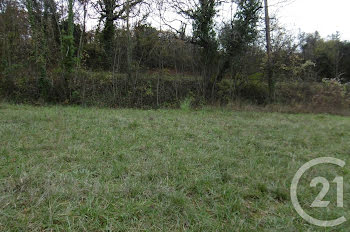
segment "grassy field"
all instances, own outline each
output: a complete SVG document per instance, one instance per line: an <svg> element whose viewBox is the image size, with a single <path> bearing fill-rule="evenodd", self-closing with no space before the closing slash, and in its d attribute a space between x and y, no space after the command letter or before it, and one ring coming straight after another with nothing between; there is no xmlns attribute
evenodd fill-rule
<svg viewBox="0 0 350 232"><path fill-rule="evenodd" d="M48 107L21 106L2 104L0 108L0 231L221 231L350 231L350 118L337 116L244 112L238 112L216 109L205 109L196 111L178 110L160 110L106 109L56 106ZM321 156L332 156L348 162L343 169L325 165L310 170L300 183L298 195L302 206L312 215L321 219L332 219L343 215L349 220L340 226L328 230L311 225L298 216L290 201L289 190L292 178L301 165L310 160ZM334 185L324 199L332 201L329 209L311 209L310 205L322 187L310 188L310 181L313 177L321 175L333 180L335 173L344 176L344 208L336 208Z"/></svg>

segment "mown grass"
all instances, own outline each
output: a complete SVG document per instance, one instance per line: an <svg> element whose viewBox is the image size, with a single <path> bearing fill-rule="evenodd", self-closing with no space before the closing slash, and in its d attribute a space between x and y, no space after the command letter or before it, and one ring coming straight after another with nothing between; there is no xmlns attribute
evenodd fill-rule
<svg viewBox="0 0 350 232"><path fill-rule="evenodd" d="M0 231L220 231L348 231L349 221L335 228L323 229L309 224L299 217L292 206L289 195L289 187L294 174L302 164L316 157L330 156L342 159L348 163L343 170L325 165L311 170L305 177L300 187L299 198L303 207L312 215L330 219L344 214L350 221L349 203L350 199L350 118L337 116L244 112L237 112L225 110L142 110L122 109L118 110L74 107L40 107L2 104L0 108ZM337 173L344 176L344 209L336 208L333 187L325 199L332 200L331 209L310 210L309 206L321 188L313 189L309 187L310 180L317 175L329 176L330 180Z"/></svg>

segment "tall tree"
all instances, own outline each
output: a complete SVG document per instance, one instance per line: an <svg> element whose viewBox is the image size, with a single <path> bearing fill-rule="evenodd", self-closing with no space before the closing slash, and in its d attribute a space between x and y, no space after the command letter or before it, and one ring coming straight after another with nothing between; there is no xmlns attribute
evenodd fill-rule
<svg viewBox="0 0 350 232"><path fill-rule="evenodd" d="M217 78L217 82L221 81L227 69L229 69L232 75L235 76L232 72L236 72L239 68L236 66L242 65L239 58L247 51L249 46L253 44L256 40L258 35L258 30L257 25L260 18L260 11L262 8L261 4L261 0L236 0L237 10L234 16L229 23L225 23L221 31L220 36L220 41L222 46L224 50L224 61Z"/></svg>
<svg viewBox="0 0 350 232"><path fill-rule="evenodd" d="M200 0L196 1L194 0L185 2L176 0L174 2L174 6L178 13L184 16L192 21L193 31L193 35L192 42L200 47L200 64L201 74L203 78L203 89L204 95L208 96L210 93L214 83L214 73L216 73L217 53L218 43L216 39L216 34L214 28L214 19L218 12L217 8L222 2L218 0Z"/></svg>

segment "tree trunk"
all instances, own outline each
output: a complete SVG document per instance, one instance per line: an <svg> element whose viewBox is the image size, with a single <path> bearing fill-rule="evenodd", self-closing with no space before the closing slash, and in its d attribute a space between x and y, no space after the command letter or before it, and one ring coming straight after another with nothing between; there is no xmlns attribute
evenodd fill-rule
<svg viewBox="0 0 350 232"><path fill-rule="evenodd" d="M131 43L130 26L130 0L127 0L127 7L126 11L127 15L126 18L127 22L127 72L129 79L131 76Z"/></svg>
<svg viewBox="0 0 350 232"><path fill-rule="evenodd" d="M86 24L87 10L86 6L87 2L82 3L84 4L83 8L84 12L83 21L83 29L82 33L80 37L79 46L77 57L77 68L80 68L81 66L81 60L83 48L83 41L86 29Z"/></svg>

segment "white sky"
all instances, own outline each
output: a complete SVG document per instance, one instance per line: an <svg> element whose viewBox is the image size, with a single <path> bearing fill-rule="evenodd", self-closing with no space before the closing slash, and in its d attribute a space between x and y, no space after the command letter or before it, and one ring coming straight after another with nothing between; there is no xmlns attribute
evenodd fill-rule
<svg viewBox="0 0 350 232"><path fill-rule="evenodd" d="M350 0L289 0L288 4L285 3L277 4L273 7L274 3L284 1L282 0L270 0L272 14L275 11L278 21L288 29L298 34L299 29L302 31L311 33L318 30L323 38L339 31L342 40L350 40Z"/></svg>

